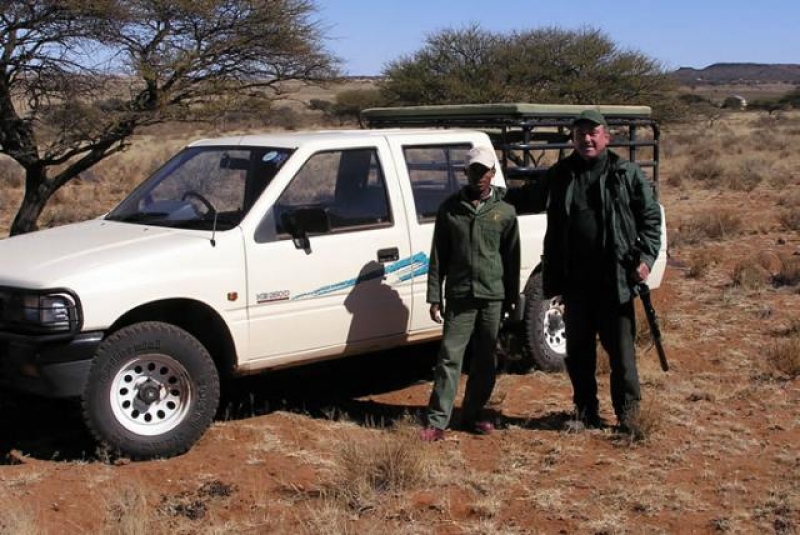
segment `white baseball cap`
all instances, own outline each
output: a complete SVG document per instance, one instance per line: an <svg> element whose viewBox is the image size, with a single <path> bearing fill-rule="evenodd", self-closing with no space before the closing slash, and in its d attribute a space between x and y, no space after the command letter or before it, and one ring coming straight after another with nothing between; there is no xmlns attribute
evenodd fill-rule
<svg viewBox="0 0 800 535"><path fill-rule="evenodd" d="M489 169L494 168L496 164L496 155L494 149L488 146L476 146L469 150L466 157L465 166L467 168L473 164L480 164Z"/></svg>

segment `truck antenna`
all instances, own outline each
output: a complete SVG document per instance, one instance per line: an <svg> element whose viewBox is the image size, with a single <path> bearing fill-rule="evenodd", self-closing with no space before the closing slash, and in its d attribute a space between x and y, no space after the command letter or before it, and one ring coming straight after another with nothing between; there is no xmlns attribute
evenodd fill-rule
<svg viewBox="0 0 800 535"><path fill-rule="evenodd" d="M212 234L210 240L212 247L215 247L216 245L215 237L217 225L217 221L218 213L216 210L214 213L214 216L212 230Z"/></svg>

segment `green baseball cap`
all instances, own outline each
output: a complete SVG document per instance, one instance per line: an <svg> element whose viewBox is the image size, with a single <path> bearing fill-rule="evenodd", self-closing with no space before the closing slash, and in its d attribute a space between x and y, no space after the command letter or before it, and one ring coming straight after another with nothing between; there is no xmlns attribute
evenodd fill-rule
<svg viewBox="0 0 800 535"><path fill-rule="evenodd" d="M607 127L607 123L603 115L599 111L592 109L587 109L580 113L573 121L571 126L574 126L581 122L589 122L596 125L601 125Z"/></svg>

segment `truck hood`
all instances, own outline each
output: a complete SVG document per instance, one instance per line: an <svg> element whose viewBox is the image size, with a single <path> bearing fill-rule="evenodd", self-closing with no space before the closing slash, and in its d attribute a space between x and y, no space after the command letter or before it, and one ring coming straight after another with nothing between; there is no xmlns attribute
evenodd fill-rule
<svg viewBox="0 0 800 535"><path fill-rule="evenodd" d="M124 263L131 268L141 262L150 262L165 255L173 257L183 249L194 249L203 244L205 248L209 248L210 233L131 224L95 219L13 237L0 241L0 285L25 287L35 289L65 286L77 275L84 278L99 270L104 271L116 264Z"/></svg>

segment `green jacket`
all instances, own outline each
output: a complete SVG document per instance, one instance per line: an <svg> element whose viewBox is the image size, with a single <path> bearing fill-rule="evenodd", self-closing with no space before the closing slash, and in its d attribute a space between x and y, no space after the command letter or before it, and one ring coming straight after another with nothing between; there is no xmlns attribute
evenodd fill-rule
<svg viewBox="0 0 800 535"><path fill-rule="evenodd" d="M612 252L616 265L614 270L619 302L624 303L633 297L630 274L642 260L652 269L661 245L661 209L654 196L652 187L638 166L608 151L608 169L601 175L602 237L604 249ZM574 181L580 165L580 157L576 152L550 167L546 178L549 192L547 204L547 222L542 263L543 292L547 298L563 294L573 266L569 266L569 221ZM588 269L604 269L597 265Z"/></svg>
<svg viewBox="0 0 800 535"><path fill-rule="evenodd" d="M503 190L492 188L492 196L476 210L466 197L463 189L445 200L438 210L433 237L428 275L427 298L428 303L441 304L443 299L476 298L491 300L503 300L507 311L516 300L519 293L520 251L519 228L515 210L512 206L502 200Z"/></svg>

